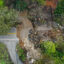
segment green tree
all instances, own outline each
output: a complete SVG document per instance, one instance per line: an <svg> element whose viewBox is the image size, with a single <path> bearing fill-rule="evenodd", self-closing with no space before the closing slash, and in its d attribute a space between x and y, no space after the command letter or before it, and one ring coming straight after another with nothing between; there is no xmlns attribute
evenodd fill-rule
<svg viewBox="0 0 64 64"><path fill-rule="evenodd" d="M51 41L46 41L41 44L41 48L45 50L43 51L48 54L55 53L56 51L55 44Z"/></svg>
<svg viewBox="0 0 64 64"><path fill-rule="evenodd" d="M58 15L58 14L62 15L60 14L64 13L64 0L60 0L62 1L59 1L56 9L54 13Z"/></svg>
<svg viewBox="0 0 64 64"><path fill-rule="evenodd" d="M1 8L4 4L4 1L2 0L0 0L0 6Z"/></svg>
<svg viewBox="0 0 64 64"><path fill-rule="evenodd" d="M28 2L26 2L22 0L23 1L19 0L16 0L16 3L15 8L18 10L22 11L26 9L27 9L28 4L26 3Z"/></svg>
<svg viewBox="0 0 64 64"><path fill-rule="evenodd" d="M64 0L59 0L57 7L54 13L55 15L55 21L61 25L64 25Z"/></svg>
<svg viewBox="0 0 64 64"><path fill-rule="evenodd" d="M47 1L43 0L31 0L34 1L38 2L38 4L43 5L45 5L45 2Z"/></svg>
<svg viewBox="0 0 64 64"><path fill-rule="evenodd" d="M46 4L45 3L45 0L37 0L38 3L42 5Z"/></svg>
<svg viewBox="0 0 64 64"><path fill-rule="evenodd" d="M26 59L26 51L20 47L19 43L16 48L17 48L17 52L21 61L24 62Z"/></svg>
<svg viewBox="0 0 64 64"><path fill-rule="evenodd" d="M11 28L12 27L13 27L18 20L18 12L13 9L8 10L8 8L6 7L4 8L0 8L0 35L4 34L8 34L7 33Z"/></svg>

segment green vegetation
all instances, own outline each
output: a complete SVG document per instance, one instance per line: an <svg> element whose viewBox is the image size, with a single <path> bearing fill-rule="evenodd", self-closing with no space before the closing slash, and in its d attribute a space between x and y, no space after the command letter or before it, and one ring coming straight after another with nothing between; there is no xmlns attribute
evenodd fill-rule
<svg viewBox="0 0 64 64"><path fill-rule="evenodd" d="M19 47L21 46L17 45L17 50L20 60L24 62L26 59L26 55L25 51L21 48Z"/></svg>
<svg viewBox="0 0 64 64"><path fill-rule="evenodd" d="M48 54L55 53L56 52L55 45L52 41L45 41L45 43L44 41L42 45L41 43L41 48L43 49L44 47L44 52Z"/></svg>
<svg viewBox="0 0 64 64"><path fill-rule="evenodd" d="M51 41L44 41L46 42L42 42L41 45L41 49L43 52L42 53L44 57L42 60L46 59L50 61L51 61L52 59L53 63L56 64L63 64L64 62L64 49L63 51L64 47L64 42L59 43L55 43ZM61 45L60 46L60 44L61 44ZM51 62L51 64L52 64L52 63ZM51 60L50 60L50 59L51 59Z"/></svg>
<svg viewBox="0 0 64 64"><path fill-rule="evenodd" d="M0 6L1 8L4 4L4 1L2 0L0 0Z"/></svg>
<svg viewBox="0 0 64 64"><path fill-rule="evenodd" d="M1 43L0 44L0 64L12 64L10 57L8 53L8 51L5 45Z"/></svg>
<svg viewBox="0 0 64 64"><path fill-rule="evenodd" d="M38 2L39 5L45 5L45 2L47 1L43 0L31 0L34 1Z"/></svg>
<svg viewBox="0 0 64 64"><path fill-rule="evenodd" d="M22 11L26 9L27 9L27 3L25 1L17 0L16 1L15 9L16 8L18 10Z"/></svg>
<svg viewBox="0 0 64 64"><path fill-rule="evenodd" d="M64 0L60 0L62 1L59 1L56 9L54 13L55 15L55 21L61 25L64 25Z"/></svg>
<svg viewBox="0 0 64 64"><path fill-rule="evenodd" d="M0 64L7 64L2 60L1 59Z"/></svg>
<svg viewBox="0 0 64 64"><path fill-rule="evenodd" d="M46 4L45 3L45 0L37 0L38 3L42 5Z"/></svg>
<svg viewBox="0 0 64 64"><path fill-rule="evenodd" d="M35 35L38 36L39 32L38 34L36 32L36 28L39 26L37 25L39 21L43 24L46 24L47 22L48 21L52 21L50 17L48 20L48 15L49 15L48 8L46 11L42 9L45 9L45 7L40 7L40 5L43 5L44 6L46 2L46 0L30 0L30 1L28 0L24 1L26 0L9 0L5 2L7 3L5 3L8 7L9 8L5 7L4 6L4 0L0 0L0 35L4 35L7 34L12 27L15 27L18 21L18 12L19 11L23 11L27 9L29 7L30 9L27 10L29 10L28 13L28 14L31 13L32 17L30 16L33 22L34 20L35 22L33 24L35 28L35 32L37 35ZM40 48L42 52L41 51L42 57L41 59L34 62L34 64L64 64L64 41L63 41L64 39L62 35L58 34L58 37L57 34L56 36L57 32L55 32L56 34L50 32L50 33L52 36L50 36L49 35L49 34L46 34L47 32L45 33L46 35L43 36L48 37L48 36L50 37L52 41L53 38L54 42L50 41L45 41L40 43L42 44L39 44L35 42L36 44L37 44L36 47L40 45L41 46L37 48ZM61 25L64 26L64 0L59 0L57 7L55 11L53 10L51 10L55 12L54 13L55 17L53 16L51 16L55 18L52 19L54 20ZM10 64L12 63L9 56L7 49L5 46L6 45L0 44L0 64ZM21 61L25 62L26 60L26 51L23 49L19 47L21 46L17 45L17 52ZM30 7L28 6L27 2L29 1L29 3ZM31 5L35 3L37 5L31 6ZM36 39L38 40L37 38L39 37L36 37L35 36L35 41L36 41ZM16 9L11 9L11 8L15 8ZM41 12L40 9L41 8L42 8ZM39 5L40 8L38 8ZM21 12L20 15L22 14ZM17 12L16 10L17 10L18 10ZM40 23L39 25L41 25ZM39 13L40 12L42 13ZM41 19L43 20L40 20ZM58 27L57 28L58 30Z"/></svg>
<svg viewBox="0 0 64 64"><path fill-rule="evenodd" d="M11 28L12 27L13 27L18 20L18 12L13 9L8 10L8 8L6 7L2 8L0 8L0 35L5 34L9 33L8 32Z"/></svg>
<svg viewBox="0 0 64 64"><path fill-rule="evenodd" d="M44 64L43 60L41 59L39 60L38 60L32 64Z"/></svg>
<svg viewBox="0 0 64 64"><path fill-rule="evenodd" d="M64 0L60 0L62 1L59 1L56 9L54 13L58 15L59 13L60 15L64 13Z"/></svg>

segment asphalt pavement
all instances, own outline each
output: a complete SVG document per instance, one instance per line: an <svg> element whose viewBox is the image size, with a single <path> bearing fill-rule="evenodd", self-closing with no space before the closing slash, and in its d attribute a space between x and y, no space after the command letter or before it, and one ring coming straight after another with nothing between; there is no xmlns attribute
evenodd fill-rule
<svg viewBox="0 0 64 64"><path fill-rule="evenodd" d="M16 46L19 42L19 40L16 36L16 28L13 27L9 32L7 35L0 35L0 42L5 44L8 49L8 51L10 55L11 59L14 64L23 64L19 59L19 58L16 52Z"/></svg>

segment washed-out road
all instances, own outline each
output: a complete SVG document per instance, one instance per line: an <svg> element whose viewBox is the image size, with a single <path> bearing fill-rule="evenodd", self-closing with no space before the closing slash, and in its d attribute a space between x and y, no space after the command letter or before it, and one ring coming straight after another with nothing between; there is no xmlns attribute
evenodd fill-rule
<svg viewBox="0 0 64 64"><path fill-rule="evenodd" d="M19 58L16 52L16 46L19 42L19 40L16 36L16 28L13 27L8 34L9 35L0 35L0 42L5 44L7 48L10 55L10 57L13 63L16 64L23 64L19 59Z"/></svg>

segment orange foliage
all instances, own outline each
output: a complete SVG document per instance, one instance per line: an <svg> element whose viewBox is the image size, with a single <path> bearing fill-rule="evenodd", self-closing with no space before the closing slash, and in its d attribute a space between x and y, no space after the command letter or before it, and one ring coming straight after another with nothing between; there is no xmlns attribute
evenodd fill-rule
<svg viewBox="0 0 64 64"><path fill-rule="evenodd" d="M23 44L22 40L19 40L20 47L23 48L24 48L24 42Z"/></svg>
<svg viewBox="0 0 64 64"><path fill-rule="evenodd" d="M46 0L46 6L49 6L54 9L56 8L58 0Z"/></svg>
<svg viewBox="0 0 64 64"><path fill-rule="evenodd" d="M21 48L25 47L24 46L24 43L22 42L20 34L21 34L22 26L22 24L21 24L17 26L17 34L16 34L19 39L19 43Z"/></svg>

